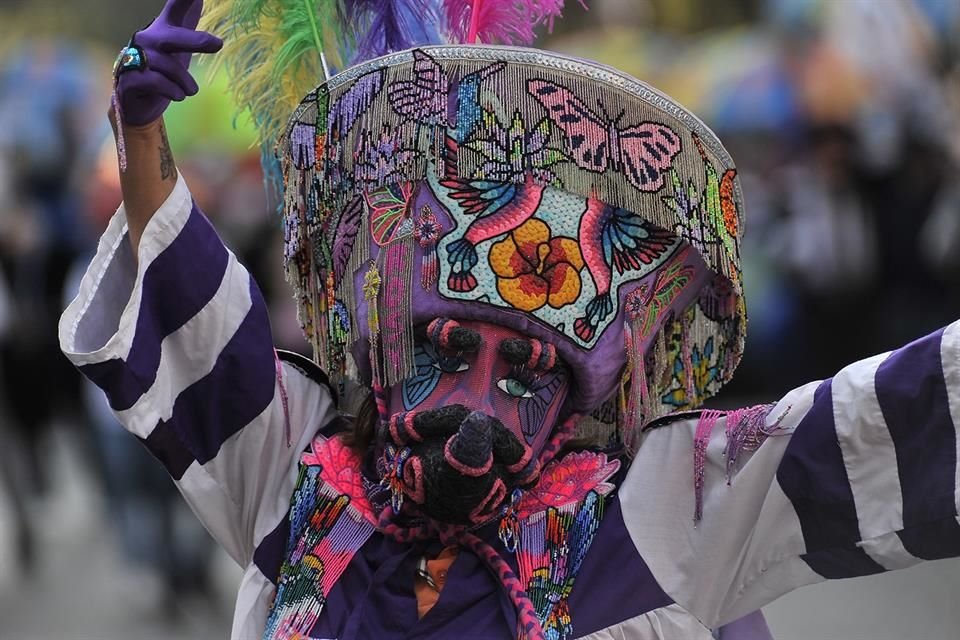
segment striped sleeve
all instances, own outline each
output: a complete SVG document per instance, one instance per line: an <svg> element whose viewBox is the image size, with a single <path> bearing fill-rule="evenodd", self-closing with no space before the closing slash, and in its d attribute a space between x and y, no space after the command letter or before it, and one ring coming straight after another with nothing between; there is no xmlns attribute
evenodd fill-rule
<svg viewBox="0 0 960 640"><path fill-rule="evenodd" d="M221 241L209 221L195 205L181 175L172 194L151 219L142 236L135 260L129 243L123 206L113 217L82 280L78 296L68 307L60 320L60 346L74 365L104 391L118 420L162 462L202 522L240 565L249 565L258 546L285 515L295 479L297 458L317 429L334 418L329 392L289 367L277 367L265 303L252 277ZM291 432L289 443L284 432L288 414ZM289 397L286 415L281 395Z"/></svg>
<svg viewBox="0 0 960 640"><path fill-rule="evenodd" d="M766 414L765 429L774 432L755 451L742 453L728 482L727 454L734 411L719 419L706 442L702 520L694 524L693 451L698 418L687 419L648 432L621 491L625 520L637 549L667 593L711 629L757 609L795 588L823 580L862 576L908 567L925 560L960 556L960 325L956 323L900 349L849 365L832 378L793 390Z"/></svg>

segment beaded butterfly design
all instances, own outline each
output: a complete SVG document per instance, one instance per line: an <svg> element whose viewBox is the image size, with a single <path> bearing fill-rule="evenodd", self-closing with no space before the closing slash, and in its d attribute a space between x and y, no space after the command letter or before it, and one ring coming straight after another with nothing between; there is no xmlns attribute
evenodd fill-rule
<svg viewBox="0 0 960 640"><path fill-rule="evenodd" d="M646 122L626 127L619 126L622 113L617 118L602 117L592 110L568 88L550 81L533 79L527 82L528 92L546 109L552 122L565 133L568 154L579 167L595 173L604 173L612 165L613 169L624 175L631 184L641 191L655 192L662 188L664 181L664 172L670 168L673 160L681 150L680 137L665 124Z"/></svg>
<svg viewBox="0 0 960 640"><path fill-rule="evenodd" d="M410 205L414 191L414 183L402 182L380 187L364 195L370 214L370 226L371 236L378 246L385 246L394 241L412 234L413 228L409 213Z"/></svg>
<svg viewBox="0 0 960 640"><path fill-rule="evenodd" d="M451 82L443 67L427 53L419 49L414 51L413 80L397 80L388 87L388 98L395 112L406 120L429 126L453 126L448 111ZM464 140L480 121L481 113L478 100L480 82L507 67L505 63L497 62L464 77L458 83L456 137L458 141Z"/></svg>

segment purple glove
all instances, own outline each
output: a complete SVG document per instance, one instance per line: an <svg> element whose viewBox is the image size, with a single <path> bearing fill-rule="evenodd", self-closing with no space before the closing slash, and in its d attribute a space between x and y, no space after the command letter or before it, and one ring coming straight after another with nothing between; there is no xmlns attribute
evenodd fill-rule
<svg viewBox="0 0 960 640"><path fill-rule="evenodd" d="M195 31L204 5L202 0L168 0L160 15L145 29L136 33L130 43L142 52L141 68L118 67L116 94L122 121L129 125L140 126L153 122L161 116L171 101L180 101L199 92L199 86L188 70L193 53L215 53L223 47L223 41L210 33Z"/></svg>

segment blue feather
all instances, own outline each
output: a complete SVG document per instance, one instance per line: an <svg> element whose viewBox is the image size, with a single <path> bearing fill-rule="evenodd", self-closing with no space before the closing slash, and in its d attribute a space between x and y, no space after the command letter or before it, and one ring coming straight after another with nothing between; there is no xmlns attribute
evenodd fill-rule
<svg viewBox="0 0 960 640"><path fill-rule="evenodd" d="M343 20L345 31L361 34L355 41L353 50L349 52L351 61L355 64L393 52L431 44L438 44L442 42L437 26L440 20L436 0L345 0Z"/></svg>

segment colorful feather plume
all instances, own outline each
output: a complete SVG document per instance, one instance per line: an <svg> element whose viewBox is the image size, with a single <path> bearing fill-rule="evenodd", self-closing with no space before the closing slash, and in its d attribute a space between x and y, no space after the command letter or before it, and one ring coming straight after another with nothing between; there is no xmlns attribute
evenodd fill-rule
<svg viewBox="0 0 960 640"><path fill-rule="evenodd" d="M552 30L553 20L561 17L565 0L440 0L450 40L454 42L473 43L531 45L536 38L535 29L543 25ZM586 8L583 0L579 3Z"/></svg>
<svg viewBox="0 0 960 640"><path fill-rule="evenodd" d="M436 0L343 0L343 25L349 25L349 31L359 35L348 57L352 63L357 63L393 52L426 45L443 43L437 28L440 16Z"/></svg>
<svg viewBox="0 0 960 640"><path fill-rule="evenodd" d="M340 64L337 23L338 0L207 0L201 28L212 32L224 39L225 45L219 59L226 67L238 105L243 110L248 110L260 134L260 143L271 146L282 132L288 118L305 94L324 79L324 68L320 52L326 53L333 64Z"/></svg>

